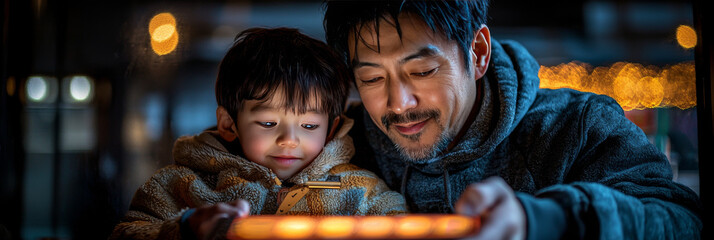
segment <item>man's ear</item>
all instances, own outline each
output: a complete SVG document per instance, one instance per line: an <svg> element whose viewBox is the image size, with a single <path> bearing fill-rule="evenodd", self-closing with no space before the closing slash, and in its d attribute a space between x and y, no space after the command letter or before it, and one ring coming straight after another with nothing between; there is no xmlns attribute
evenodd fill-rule
<svg viewBox="0 0 714 240"><path fill-rule="evenodd" d="M486 73L490 60L491 48L491 44L490 31L486 25L481 25L480 29L474 33L474 38L471 43L471 59L473 64L474 70L475 79L479 79L483 77Z"/></svg>
<svg viewBox="0 0 714 240"><path fill-rule="evenodd" d="M235 140L238 136L238 132L234 122L232 118L228 112L224 107L220 106L216 109L217 127L220 136L226 141L231 142Z"/></svg>
<svg viewBox="0 0 714 240"><path fill-rule="evenodd" d="M326 144L331 141L334 137L340 124L340 121L341 119L338 115L333 121L332 126L328 133L325 143Z"/></svg>

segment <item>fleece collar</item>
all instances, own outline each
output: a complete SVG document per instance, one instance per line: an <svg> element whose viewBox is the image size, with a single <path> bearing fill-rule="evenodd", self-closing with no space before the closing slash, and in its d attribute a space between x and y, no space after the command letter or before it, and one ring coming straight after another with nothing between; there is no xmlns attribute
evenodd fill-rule
<svg viewBox="0 0 714 240"><path fill-rule="evenodd" d="M217 174L228 169L237 170L245 175L263 179L268 182L273 182L277 176L269 169L263 166L250 161L241 156L232 154L223 146L217 138L219 137L217 131L205 131L200 134L195 136L187 136L181 137L174 143L173 153L175 164L188 167L196 171ZM327 176L327 172L335 166L342 164L348 163L355 152L351 137L346 134L353 125L353 120L342 116L343 122L335 136L331 141L327 143L320 154L306 168L284 181L295 184L302 184L308 181L322 181Z"/></svg>

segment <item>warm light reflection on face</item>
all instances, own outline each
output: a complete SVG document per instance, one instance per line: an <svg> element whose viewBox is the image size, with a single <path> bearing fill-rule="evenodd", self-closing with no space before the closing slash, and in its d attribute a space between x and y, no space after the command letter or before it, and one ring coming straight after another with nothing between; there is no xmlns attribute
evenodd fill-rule
<svg viewBox="0 0 714 240"><path fill-rule="evenodd" d="M271 100L264 102L256 100L246 100L237 115L237 122L238 138L247 159L270 169L281 179L286 179L294 175L308 165L319 155L325 143L328 129L328 115L315 110L299 114L290 110L283 109L278 99L283 99L281 91L276 91ZM317 106L315 98L310 106Z"/></svg>

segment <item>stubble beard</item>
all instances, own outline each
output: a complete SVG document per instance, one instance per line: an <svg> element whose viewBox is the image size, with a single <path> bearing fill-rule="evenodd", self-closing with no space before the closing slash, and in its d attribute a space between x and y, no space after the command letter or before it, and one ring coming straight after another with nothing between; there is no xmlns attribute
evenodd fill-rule
<svg viewBox="0 0 714 240"><path fill-rule="evenodd" d="M453 134L447 131L440 124L439 129L441 133L435 143L431 145L421 145L417 147L411 148L405 147L395 142L395 136L390 136L395 147L398 151L401 157L412 163L427 163L436 157L446 149L453 138ZM421 133L410 135L408 136L399 134L398 138L405 138L409 141L416 143L421 139Z"/></svg>
<svg viewBox="0 0 714 240"><path fill-rule="evenodd" d="M386 115L381 119L383 124L387 128L388 136L394 145L394 148L399 152L400 156L409 162L416 163L428 163L446 149L453 138L455 134L447 130L440 121L440 112L437 110L426 110L424 111L415 111L399 115L391 113ZM397 131L390 131L389 129L392 124L409 121L417 121L423 119L424 116L427 119L433 119L440 133L437 140L432 145L419 145L416 147L406 147L398 144L398 140L406 140L412 143L418 143L423 136L423 132L409 135L402 134Z"/></svg>

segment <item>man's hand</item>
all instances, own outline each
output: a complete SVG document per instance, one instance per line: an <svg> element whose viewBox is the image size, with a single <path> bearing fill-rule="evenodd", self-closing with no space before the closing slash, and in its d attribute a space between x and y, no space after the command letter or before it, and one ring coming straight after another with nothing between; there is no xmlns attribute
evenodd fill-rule
<svg viewBox="0 0 714 240"><path fill-rule="evenodd" d="M220 219L224 218L228 218L230 219L238 217L244 217L250 214L250 210L249 203L246 201L242 199L227 203L219 203L212 205L203 206L196 209L196 211L188 217L188 223L191 229L196 236L196 239L201 240L206 239L211 233Z"/></svg>
<svg viewBox="0 0 714 240"><path fill-rule="evenodd" d="M455 209L456 213L469 216L480 217L482 222L481 228L478 234L472 238L475 239L525 239L526 233L526 217L525 212L510 186L500 177L492 177L480 182L469 185L460 198L456 203Z"/></svg>

